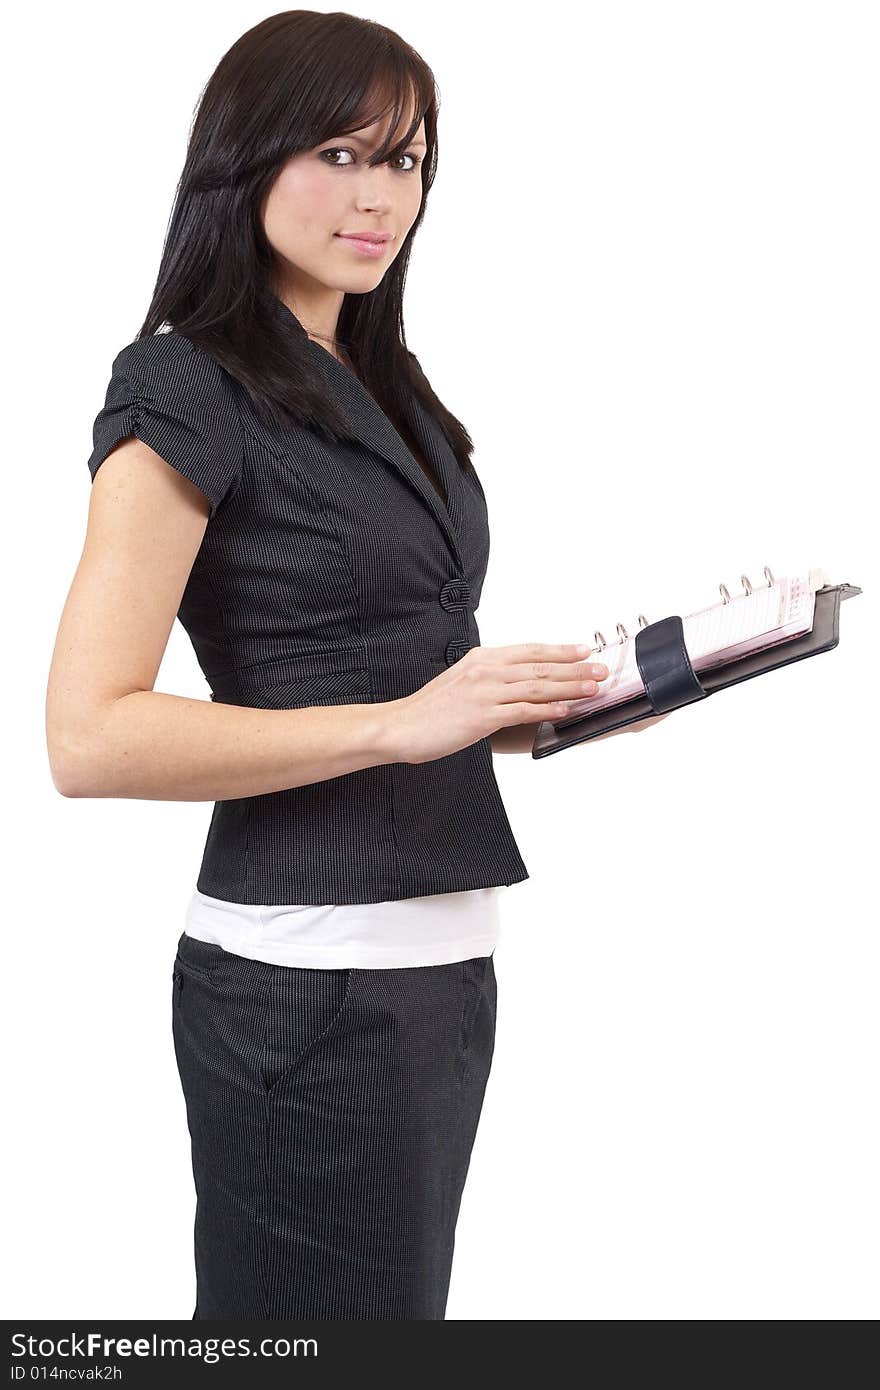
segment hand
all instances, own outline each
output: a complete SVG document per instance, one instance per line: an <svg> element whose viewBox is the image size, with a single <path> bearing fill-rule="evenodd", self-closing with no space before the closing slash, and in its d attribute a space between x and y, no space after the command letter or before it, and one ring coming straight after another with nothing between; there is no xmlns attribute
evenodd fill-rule
<svg viewBox="0 0 880 1390"><path fill-rule="evenodd" d="M662 714L651 716L641 720L635 721L621 728L610 730L594 739L589 741L595 743L616 735L639 731L657 724L667 717L673 711L668 711Z"/></svg>
<svg viewBox="0 0 880 1390"><path fill-rule="evenodd" d="M502 728L564 717L571 702L594 696L608 673L607 665L584 659L586 654L575 644L526 643L512 646L471 648L460 660L409 696L389 703L392 707L393 737L398 759L410 763L421 763L454 753Z"/></svg>

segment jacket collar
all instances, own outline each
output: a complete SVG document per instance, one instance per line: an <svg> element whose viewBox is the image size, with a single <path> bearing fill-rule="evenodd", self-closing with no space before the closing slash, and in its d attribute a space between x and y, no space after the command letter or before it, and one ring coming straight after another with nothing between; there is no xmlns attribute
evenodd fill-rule
<svg viewBox="0 0 880 1390"><path fill-rule="evenodd" d="M353 372L316 341L310 338L302 324L280 299L276 299L280 312L288 318L305 339L316 363L341 401L350 425L348 436L383 458L398 470L408 484L416 490L445 534L460 571L464 573L456 525L458 501L455 473L459 465L451 448L435 419L415 396L411 398L406 411L408 423L443 487L447 500L446 505L385 413Z"/></svg>

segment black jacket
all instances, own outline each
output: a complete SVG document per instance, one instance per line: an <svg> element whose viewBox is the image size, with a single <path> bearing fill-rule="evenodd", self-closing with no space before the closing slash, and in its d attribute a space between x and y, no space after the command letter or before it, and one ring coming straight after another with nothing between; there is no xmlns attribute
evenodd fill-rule
<svg viewBox="0 0 880 1390"><path fill-rule="evenodd" d="M448 495L445 503L390 421L353 373L316 342L306 340L352 420L352 438L333 445L303 426L271 427L260 420L245 390L208 355L179 334L165 333L134 341L115 357L104 406L95 419L89 468L93 479L109 450L125 436L136 435L203 490L210 502L210 518L178 611L216 701L273 709L393 700L411 693L481 642L475 617L490 552L486 500L475 471L462 470L434 416L413 398L409 426ZM279 792L215 803L196 887L212 897L253 904L334 904L382 901L521 881L528 877L499 794L488 736L453 754L422 764L388 763Z"/></svg>

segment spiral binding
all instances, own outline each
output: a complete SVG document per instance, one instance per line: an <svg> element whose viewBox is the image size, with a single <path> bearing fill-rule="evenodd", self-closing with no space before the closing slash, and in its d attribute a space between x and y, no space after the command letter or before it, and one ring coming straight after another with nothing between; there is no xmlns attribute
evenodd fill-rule
<svg viewBox="0 0 880 1390"><path fill-rule="evenodd" d="M593 651L601 651L611 644L607 643L601 631L595 629ZM618 635L616 644L621 644L629 639L629 635L623 623L618 621L616 628ZM747 575L743 574L740 579L745 594L750 595L755 591ZM726 604L732 601L726 585L722 583L718 586L722 597L722 604ZM764 565L763 571L768 587L772 587L775 581L769 566ZM648 620L644 614L638 614L639 627L643 628L649 625Z"/></svg>

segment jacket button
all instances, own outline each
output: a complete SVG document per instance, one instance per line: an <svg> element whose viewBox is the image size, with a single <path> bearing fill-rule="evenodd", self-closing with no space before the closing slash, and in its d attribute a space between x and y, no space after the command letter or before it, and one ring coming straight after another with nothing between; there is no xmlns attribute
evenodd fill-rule
<svg viewBox="0 0 880 1390"><path fill-rule="evenodd" d="M449 667L462 657L470 648L470 643L460 640L452 640L447 646L445 654L446 663Z"/></svg>
<svg viewBox="0 0 880 1390"><path fill-rule="evenodd" d="M469 586L464 578L456 578L446 581L439 592L439 603L447 611L459 611L467 605L470 597Z"/></svg>

